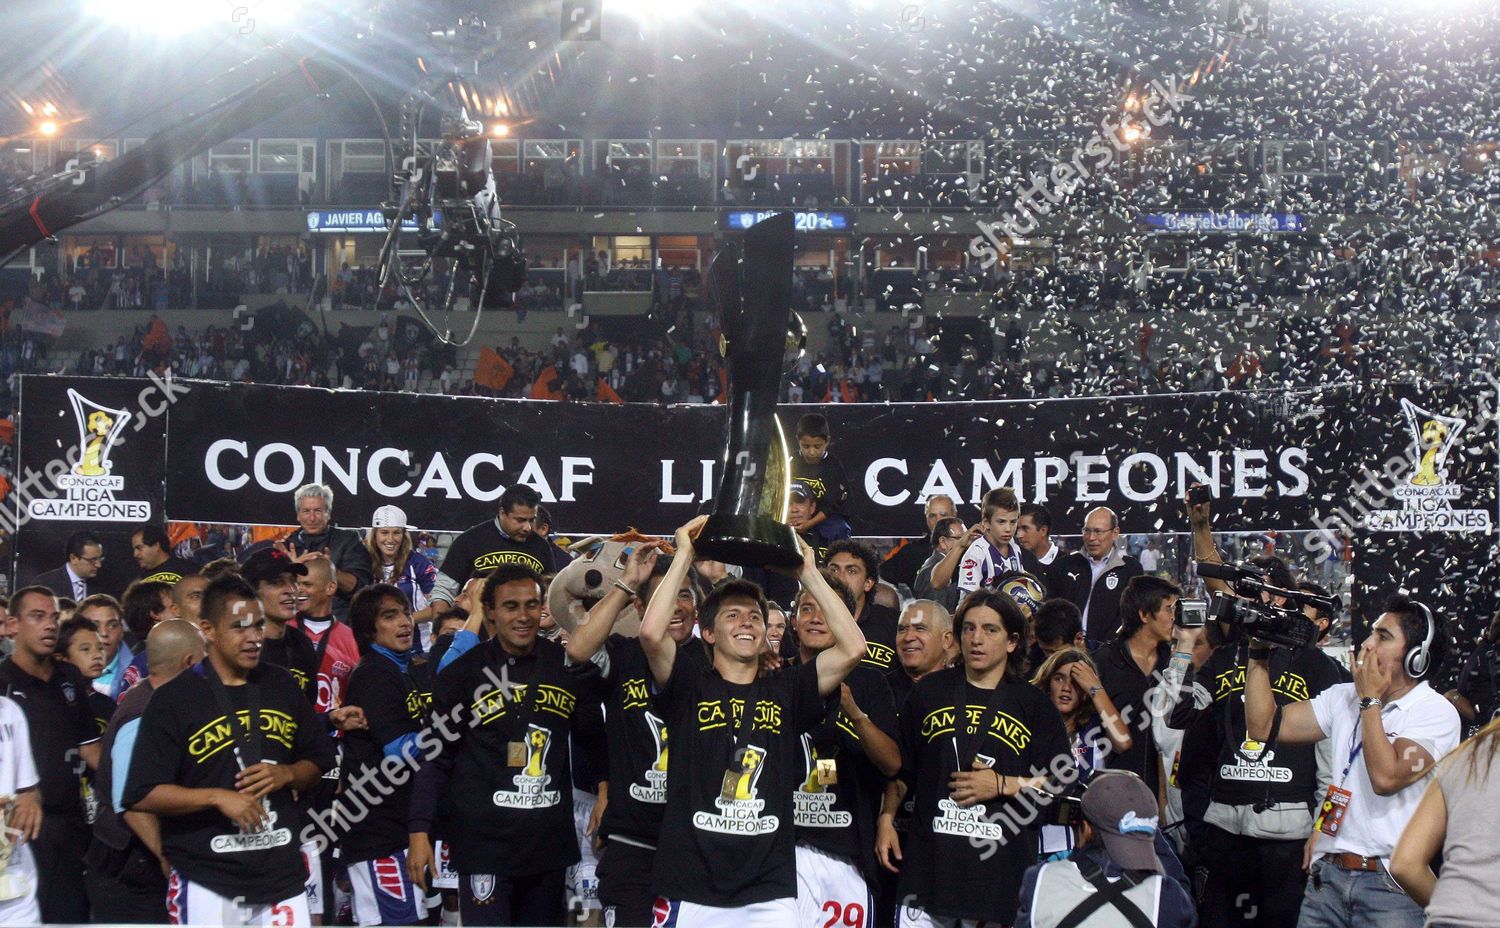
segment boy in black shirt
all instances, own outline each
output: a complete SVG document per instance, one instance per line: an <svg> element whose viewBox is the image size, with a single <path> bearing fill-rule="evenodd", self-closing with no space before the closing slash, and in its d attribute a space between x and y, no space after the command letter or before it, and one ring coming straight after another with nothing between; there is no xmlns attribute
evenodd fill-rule
<svg viewBox="0 0 1500 928"><path fill-rule="evenodd" d="M543 583L538 574L519 564L503 564L485 580L480 600L495 627L495 635L458 658L436 677L433 705L434 724L457 733L417 775L409 813L408 865L415 883L425 889L434 863L431 837L435 829L450 848L453 865L459 874L460 913L464 925L559 925L564 919L564 870L581 858L574 828L569 740L579 702L598 698L597 674L592 667L569 668L561 645L539 638Z"/></svg>
<svg viewBox="0 0 1500 928"><path fill-rule="evenodd" d="M349 623L363 658L350 676L346 704L362 707L369 728L347 734L342 769L344 791L336 803L343 820L352 823L339 845L348 870L358 924L409 925L425 919L425 895L414 888L407 868L407 822L412 785L408 776L388 776L390 794L366 788L388 757L415 763L425 751L418 738L429 718L432 684L427 663L413 656L415 627L405 595L393 585L379 584L357 591L350 606Z"/></svg>
<svg viewBox="0 0 1500 928"><path fill-rule="evenodd" d="M667 795L668 729L657 708L652 707L650 670L640 639L611 633L616 619L632 601L643 609L664 581L667 562L659 559L659 542L644 542L629 552L621 579L590 611L586 619L573 630L566 651L575 664L592 660L601 670L606 691L609 775L607 788L597 802L604 805L597 836L603 843L598 870L599 898L611 914L611 924L638 928L650 924L656 895L652 891L652 872ZM679 647L696 646L692 635L696 585L685 581L677 590L667 632Z"/></svg>
<svg viewBox="0 0 1500 928"><path fill-rule="evenodd" d="M884 674L862 661L840 687L840 703L813 732L802 735L802 778L793 793L798 887L797 904L803 925L820 925L831 918L839 925L869 925L872 889L878 882L878 870L873 853L875 822L886 780L899 772L902 758L894 737L897 730L896 707ZM796 599L793 619L799 644L798 664L809 664L834 641L814 591L805 587ZM852 612L853 595L832 577L830 584Z"/></svg>
<svg viewBox="0 0 1500 928"><path fill-rule="evenodd" d="M333 763L333 750L322 724L288 673L260 661L265 622L254 590L239 577L227 575L214 580L205 591L201 621L207 638L207 659L156 690L143 714L123 795L125 807L160 817L163 854L172 866L166 909L171 922L233 925L310 924L304 881L307 873L295 836L299 823L292 793L310 788Z"/></svg>
<svg viewBox="0 0 1500 928"><path fill-rule="evenodd" d="M791 473L793 480L800 481L810 489L817 503L816 512L798 528L799 533L815 532L824 544L851 536L852 528L843 513L848 484L842 464L828 449L831 437L826 416L810 412L800 419L797 430L798 454L793 457Z"/></svg>
<svg viewBox="0 0 1500 928"><path fill-rule="evenodd" d="M899 894L904 901L897 920L901 928L953 928L965 918L1008 926L1016 914L1020 884L1036 853L1035 803L1007 802L1023 792L1046 788L1048 771L1071 770L1073 761L1063 720L1042 691L1027 684L1024 676L1025 618L1010 596L984 587L966 597L954 619L960 630L961 665L924 675L916 683L901 712L902 779L890 786L886 809L908 790L914 793L913 813L904 849L889 838L884 842L900 861ZM961 704L963 720L954 709Z"/></svg>
<svg viewBox="0 0 1500 928"><path fill-rule="evenodd" d="M693 537L707 519L701 516L676 531L676 554L642 621L640 638L659 694L656 702L673 737L666 809L653 876L658 893L655 925L785 928L798 922L794 843L792 792L803 770L801 736L815 728L828 713L825 703L864 656L865 642L847 608L819 571L811 549L804 545L799 577L823 611L834 642L812 662L760 676L761 655L765 646L765 602L758 586L741 580L726 580L712 591L699 609L699 625L711 651L711 661L682 659L669 627L677 596L694 558Z"/></svg>

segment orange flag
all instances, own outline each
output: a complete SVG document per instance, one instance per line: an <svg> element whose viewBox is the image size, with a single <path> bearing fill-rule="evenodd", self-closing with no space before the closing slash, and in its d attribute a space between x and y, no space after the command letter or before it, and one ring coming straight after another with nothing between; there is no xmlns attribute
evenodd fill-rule
<svg viewBox="0 0 1500 928"><path fill-rule="evenodd" d="M514 375L514 369L508 362L491 348L486 347L481 349L474 376L474 384L487 387L497 392L502 391Z"/></svg>
<svg viewBox="0 0 1500 928"><path fill-rule="evenodd" d="M532 386L531 395L532 399L557 400L563 400L565 395L561 392L562 380L557 371L555 365L549 365L541 371Z"/></svg>
<svg viewBox="0 0 1500 928"><path fill-rule="evenodd" d="M170 546L174 548L186 541L192 539L202 539L202 533L198 524L191 522L174 522L168 522L167 530Z"/></svg>
<svg viewBox="0 0 1500 928"><path fill-rule="evenodd" d="M597 400L601 402L619 403L623 403L623 399L607 382L604 378L599 378L598 383Z"/></svg>
<svg viewBox="0 0 1500 928"><path fill-rule="evenodd" d="M15 437L16 426L14 420L9 418L0 419L0 444L9 444L13 442Z"/></svg>

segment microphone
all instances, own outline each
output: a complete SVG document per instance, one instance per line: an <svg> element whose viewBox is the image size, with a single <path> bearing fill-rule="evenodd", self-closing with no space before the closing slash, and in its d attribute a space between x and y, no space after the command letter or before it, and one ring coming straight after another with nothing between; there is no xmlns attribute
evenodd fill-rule
<svg viewBox="0 0 1500 928"><path fill-rule="evenodd" d="M1200 560L1195 563L1199 577L1217 579L1232 583L1244 580L1262 580L1265 576L1263 572L1255 568L1238 566L1239 565L1217 563Z"/></svg>

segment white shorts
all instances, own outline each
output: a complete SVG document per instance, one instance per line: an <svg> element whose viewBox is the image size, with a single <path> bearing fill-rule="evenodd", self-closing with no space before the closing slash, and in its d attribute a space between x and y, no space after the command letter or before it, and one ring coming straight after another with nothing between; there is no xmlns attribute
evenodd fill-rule
<svg viewBox="0 0 1500 928"><path fill-rule="evenodd" d="M600 910L602 906L599 900L597 872L598 859L591 836L586 833L597 799L596 795L574 787L573 792L575 831L581 855L580 862L567 868L565 880L569 912L575 912L580 909L584 912Z"/></svg>
<svg viewBox="0 0 1500 928"><path fill-rule="evenodd" d="M30 843L20 843L13 851L3 877L0 877L0 887L7 898L0 899L0 925L41 925L41 917L37 899L38 875Z"/></svg>
<svg viewBox="0 0 1500 928"><path fill-rule="evenodd" d="M169 925L186 925L255 926L259 928L310 928L312 922L305 891L275 904L247 905L238 900L223 897L200 885L191 882L174 869L169 877L167 895L167 916Z"/></svg>
<svg viewBox="0 0 1500 928"><path fill-rule="evenodd" d="M300 848L307 874L305 889L310 914L317 915L325 914L323 894L322 865L319 846L316 842L303 843Z"/></svg>
<svg viewBox="0 0 1500 928"><path fill-rule="evenodd" d="M874 902L864 878L857 867L845 858L829 854L798 842L795 849L798 890L796 901L799 913L798 924L802 928L823 928L826 924L847 928L872 928Z"/></svg>
<svg viewBox="0 0 1500 928"><path fill-rule="evenodd" d="M408 925L420 923L426 916L427 908L425 899L419 890L412 884L407 867L407 853L402 849L395 856L349 863L347 868L351 886L355 919L359 925Z"/></svg>
<svg viewBox="0 0 1500 928"><path fill-rule="evenodd" d="M920 908L911 906L902 906L898 909L897 928L1003 928L1002 923L982 920L931 915Z"/></svg>
<svg viewBox="0 0 1500 928"><path fill-rule="evenodd" d="M450 850L444 841L435 841L434 846L434 872L429 884L432 890L446 890L457 891L459 884L459 874L452 866Z"/></svg>
<svg viewBox="0 0 1500 928"><path fill-rule="evenodd" d="M778 899L739 907L715 907L683 901L674 901L658 898L653 911L653 928L786 928L797 924L797 907L795 898Z"/></svg>

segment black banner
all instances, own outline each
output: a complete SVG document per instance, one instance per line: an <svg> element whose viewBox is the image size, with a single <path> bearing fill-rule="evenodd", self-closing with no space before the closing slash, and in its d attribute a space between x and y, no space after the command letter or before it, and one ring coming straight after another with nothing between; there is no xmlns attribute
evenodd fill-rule
<svg viewBox="0 0 1500 928"><path fill-rule="evenodd" d="M99 575L106 589L117 590L140 572L129 557L129 536L143 525L164 520L167 413L185 385L156 379L29 377L21 378L16 471L11 492L0 512L0 526L15 536L17 567L10 589L15 590L39 573L64 566L66 538L77 531L92 531L104 544L106 556Z"/></svg>
<svg viewBox="0 0 1500 928"><path fill-rule="evenodd" d="M718 485L724 446L723 408L596 405L196 383L170 412L167 511L172 519L212 522L287 524L294 522L291 491L310 480L329 484L336 494L335 518L341 525L365 525L376 506L395 502L424 530L459 530L494 514L494 501L511 482L528 483L540 492L559 529L570 533L614 532L627 525L665 534L698 512ZM1346 393L1267 404L1247 392L1138 398L947 404L837 405L817 408L830 418L833 450L851 482L848 514L859 536L897 536L922 532L921 504L938 492L975 505L990 487L1006 483L1050 508L1057 533L1076 533L1088 508L1113 506L1129 532L1178 528L1182 490L1200 480L1232 500L1230 519L1261 529L1312 528L1318 500L1335 495L1361 442ZM790 443L800 414L815 407L783 407L781 415Z"/></svg>

